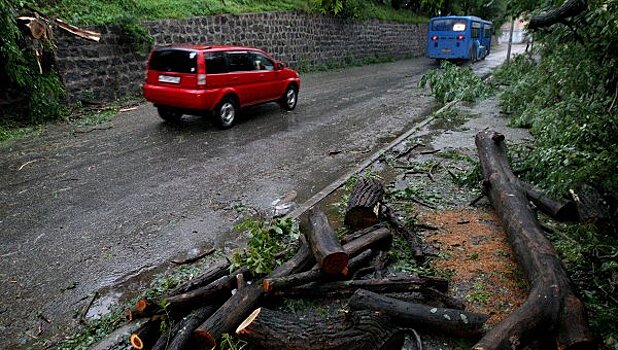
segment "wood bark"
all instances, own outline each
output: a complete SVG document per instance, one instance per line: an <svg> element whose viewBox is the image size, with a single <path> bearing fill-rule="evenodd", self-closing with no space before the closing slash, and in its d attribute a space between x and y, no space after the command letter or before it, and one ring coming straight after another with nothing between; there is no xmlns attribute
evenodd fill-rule
<svg viewBox="0 0 618 350"><path fill-rule="evenodd" d="M482 333L483 325L489 316L459 310L433 307L419 304L405 302L400 300L384 296L366 290L358 289L349 300L348 305L352 310L368 310L381 312L390 317L400 324L404 324L409 327L423 329L453 336L466 337L473 337L478 336Z"/></svg>
<svg viewBox="0 0 618 350"><path fill-rule="evenodd" d="M263 281L263 291L266 293L272 293L281 290L317 281L321 281L333 277L326 274L318 268L314 268L314 269L304 272L283 277L271 278L265 278ZM351 259L348 265L348 275L358 268L362 264L374 253L369 249ZM337 276L334 278L342 278L346 277L342 274L341 276Z"/></svg>
<svg viewBox="0 0 618 350"><path fill-rule="evenodd" d="M369 227L358 230L346 235L341 238L340 243L344 245L354 240L359 238L364 235L373 231L377 230L377 229L386 227L386 224L382 222L376 224Z"/></svg>
<svg viewBox="0 0 618 350"><path fill-rule="evenodd" d="M314 256L321 268L326 274L337 275L344 274L347 268L349 258L339 242L335 233L328 221L326 214L317 208L312 208L309 213L309 221L311 228L307 234L307 239L312 250Z"/></svg>
<svg viewBox="0 0 618 350"><path fill-rule="evenodd" d="M262 282L258 281L239 290L231 297L193 332L198 344L201 344L199 349L206 349L211 350L216 348L219 340L224 333L230 333L244 319L255 309L255 306L262 295Z"/></svg>
<svg viewBox="0 0 618 350"><path fill-rule="evenodd" d="M577 221L578 217L576 205L574 201L566 200L556 200L549 197L541 190L523 181L519 181L518 184L524 192L529 200L534 203L537 208L554 219L560 221Z"/></svg>
<svg viewBox="0 0 618 350"><path fill-rule="evenodd" d="M588 325L584 306L572 291L567 274L553 246L543 234L541 227L530 209L525 195L518 185L518 180L513 174L507 160L504 136L491 130L485 130L476 134L476 143L485 179L484 183L490 200L500 219L523 271L531 285L527 299L521 307L493 328L474 346L474 350L486 350L512 348L520 348L535 339L554 337L563 349L593 349L594 345Z"/></svg>
<svg viewBox="0 0 618 350"><path fill-rule="evenodd" d="M563 22L568 18L575 16L587 10L587 5L585 1L581 0L569 0L563 4L563 5L537 16L532 16L528 25L528 30L533 30L541 28L545 28L557 23Z"/></svg>
<svg viewBox="0 0 618 350"><path fill-rule="evenodd" d="M209 268L209 269L178 287L172 291L169 295L176 295L188 292L194 289L207 285L216 280L228 274L230 265L229 261L224 261L226 262L221 262Z"/></svg>
<svg viewBox="0 0 618 350"><path fill-rule="evenodd" d="M421 242L417 234L406 226L392 209L388 206L384 205L383 208L383 213L386 219L393 225L397 232L398 232L404 236L410 247L415 260L420 262L424 261L425 258Z"/></svg>
<svg viewBox="0 0 618 350"><path fill-rule="evenodd" d="M296 316L263 308L258 308L236 329L236 334L241 338L264 349L314 350L318 349L327 350L344 349L348 350L401 349L403 342L403 334L397 326L390 322L388 318L369 312L351 312L345 315L339 314L333 317L325 318L318 318L310 317L301 319Z"/></svg>
<svg viewBox="0 0 618 350"><path fill-rule="evenodd" d="M577 189L570 191L576 205L578 220L584 223L592 223L602 232L616 234L617 226L615 214L612 216L608 203L598 190L588 185L584 185Z"/></svg>
<svg viewBox="0 0 618 350"><path fill-rule="evenodd" d="M367 249L377 250L387 250L390 248L392 241L392 235L390 229L383 227L360 236L356 239L345 244L343 246L344 251L350 256L354 256Z"/></svg>
<svg viewBox="0 0 618 350"><path fill-rule="evenodd" d="M353 294L357 289L364 289L381 293L418 292L422 293L426 289L434 289L445 293L448 288L448 282L443 279L432 277L421 277L414 275L405 275L401 275L382 279L371 279L344 281L337 281L320 283L314 282L300 286L277 291L273 295L288 297L312 297L316 298L331 297L346 297Z"/></svg>
<svg viewBox="0 0 618 350"><path fill-rule="evenodd" d="M360 178L357 182L349 198L348 204L344 219L345 225L354 229L361 229L376 224L378 220L379 205L382 200L384 189L383 185L377 180L369 178Z"/></svg>

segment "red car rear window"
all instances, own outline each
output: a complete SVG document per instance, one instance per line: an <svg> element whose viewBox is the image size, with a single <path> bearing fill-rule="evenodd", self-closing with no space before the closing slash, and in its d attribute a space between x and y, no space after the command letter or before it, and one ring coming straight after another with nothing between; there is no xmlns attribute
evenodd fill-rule
<svg viewBox="0 0 618 350"><path fill-rule="evenodd" d="M163 49L158 49L152 53L150 64L150 69L165 72L190 73L197 73L197 52L192 50L174 49L165 48Z"/></svg>

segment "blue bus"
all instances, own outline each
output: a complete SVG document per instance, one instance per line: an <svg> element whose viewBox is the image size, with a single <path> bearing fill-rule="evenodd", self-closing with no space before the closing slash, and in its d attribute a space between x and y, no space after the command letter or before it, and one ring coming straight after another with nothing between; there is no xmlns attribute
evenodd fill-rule
<svg viewBox="0 0 618 350"><path fill-rule="evenodd" d="M434 59L461 60L467 60L474 62L480 59L484 59L490 52L491 46L491 38L493 30L492 22L473 16L445 16L431 18L429 22L427 46L427 56Z"/></svg>

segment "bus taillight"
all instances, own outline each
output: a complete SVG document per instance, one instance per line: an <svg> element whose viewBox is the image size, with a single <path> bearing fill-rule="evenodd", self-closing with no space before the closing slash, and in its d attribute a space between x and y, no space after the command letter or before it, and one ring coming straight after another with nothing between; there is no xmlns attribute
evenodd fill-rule
<svg viewBox="0 0 618 350"><path fill-rule="evenodd" d="M457 36L457 40L463 40L466 38L462 35L458 35L460 36Z"/></svg>
<svg viewBox="0 0 618 350"><path fill-rule="evenodd" d="M437 41L438 40L438 36L432 36L431 38L433 41Z"/></svg>

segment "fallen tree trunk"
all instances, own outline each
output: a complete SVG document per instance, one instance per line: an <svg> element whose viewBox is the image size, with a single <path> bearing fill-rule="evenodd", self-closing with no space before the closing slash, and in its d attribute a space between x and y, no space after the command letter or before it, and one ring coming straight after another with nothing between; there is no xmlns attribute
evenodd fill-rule
<svg viewBox="0 0 618 350"><path fill-rule="evenodd" d="M504 136L489 129L476 134L476 143L485 179L484 183L486 192L501 221L521 267L531 285L527 300L521 307L497 325L474 346L474 350L485 350L519 348L535 339L553 337L563 349L594 349L594 344L588 325L584 306L571 290L568 277L561 262L549 240L543 235L541 227L528 207L526 198L518 185L518 180L513 174L508 164Z"/></svg>
<svg viewBox="0 0 618 350"><path fill-rule="evenodd" d="M258 308L236 329L236 334L241 338L264 349L280 349L309 350L320 349L324 350L335 349L357 350L401 349L404 340L402 331L386 318L371 312L352 312L345 315L340 314L331 318L306 318L300 319L296 316L263 308Z"/></svg>
<svg viewBox="0 0 618 350"><path fill-rule="evenodd" d="M558 221L572 221L574 222L578 220L577 208L575 202L567 200L555 200L549 197L539 189L523 181L519 181L518 184L524 192L529 200L533 202L538 209Z"/></svg>
<svg viewBox="0 0 618 350"><path fill-rule="evenodd" d="M528 25L528 30L533 30L541 28L545 28L557 23L560 23L566 20L567 18L575 16L583 12L587 9L587 5L585 1L581 0L569 0L560 6L537 16L532 16Z"/></svg>
<svg viewBox="0 0 618 350"><path fill-rule="evenodd" d="M448 283L446 280L433 277L421 277L412 275L400 276L382 279L374 279L343 281L337 281L320 283L316 282L309 283L304 285L274 292L273 294L277 296L292 297L312 297L316 298L331 297L346 297L353 294L357 289L364 289L382 293L417 292L423 293L423 289L434 289L445 293L448 288Z"/></svg>
<svg viewBox="0 0 618 350"><path fill-rule="evenodd" d="M224 333L229 333L245 318L254 310L255 306L262 295L262 284L260 281L246 286L238 291L231 297L212 315L201 324L193 333L197 342L200 346L199 349L206 349L211 350L216 348L219 340Z"/></svg>
<svg viewBox="0 0 618 350"><path fill-rule="evenodd" d="M265 278L263 281L263 291L266 293L272 293L276 291L293 287L328 278L330 277L319 269L313 269L308 271L283 277L271 278ZM369 249L351 259L348 265L348 274L355 270L373 254L372 250ZM341 277L345 277L342 274ZM330 278L334 278L331 275Z"/></svg>
<svg viewBox="0 0 618 350"><path fill-rule="evenodd" d="M329 223L325 213L315 208L309 211L309 221L311 228L307 234L307 239L316 260L324 272L331 275L340 275L345 273L347 269L349 257L339 242L335 233Z"/></svg>
<svg viewBox="0 0 618 350"><path fill-rule="evenodd" d="M439 308L418 304L410 303L377 294L363 289L358 289L349 300L348 305L352 310L366 310L377 311L386 315L392 318L400 324L404 324L409 327L414 328L424 329L453 336L468 337L478 336L482 333L483 325L489 316L459 310L443 308Z"/></svg>
<svg viewBox="0 0 618 350"><path fill-rule="evenodd" d="M354 229L361 229L376 224L378 220L379 205L382 200L384 189L383 185L377 180L369 178L360 178L357 182L349 198L348 204L344 219L345 225Z"/></svg>

